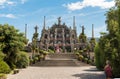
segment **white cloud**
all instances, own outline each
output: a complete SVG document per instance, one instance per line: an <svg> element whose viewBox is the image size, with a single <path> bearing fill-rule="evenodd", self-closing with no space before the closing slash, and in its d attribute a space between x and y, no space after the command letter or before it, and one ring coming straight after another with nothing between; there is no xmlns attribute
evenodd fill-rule
<svg viewBox="0 0 120 79"><path fill-rule="evenodd" d="M0 14L0 17L12 18L12 19L16 18L16 16L12 14Z"/></svg>
<svg viewBox="0 0 120 79"><path fill-rule="evenodd" d="M21 3L23 4L28 0L21 0Z"/></svg>
<svg viewBox="0 0 120 79"><path fill-rule="evenodd" d="M0 0L0 5L2 5L8 0Z"/></svg>
<svg viewBox="0 0 120 79"><path fill-rule="evenodd" d="M15 4L15 2L14 1L6 0L0 0L0 9L2 9L6 7L7 6L14 6Z"/></svg>
<svg viewBox="0 0 120 79"><path fill-rule="evenodd" d="M73 10L78 10L82 9L86 7L100 7L101 9L105 9L113 7L115 4L116 3L112 0L113 1L101 0L83 0L82 2L78 1L79 2L65 4L63 6L68 8L70 10L75 11Z"/></svg>
<svg viewBox="0 0 120 79"><path fill-rule="evenodd" d="M6 3L9 5L15 5L15 2L9 1Z"/></svg>
<svg viewBox="0 0 120 79"><path fill-rule="evenodd" d="M20 1L16 0L18 1L14 0L0 0L0 9L2 9L6 7L15 6L17 4L23 4L28 0L18 0Z"/></svg>
<svg viewBox="0 0 120 79"><path fill-rule="evenodd" d="M6 8L4 7L6 6L4 6L7 1L8 0L0 0L0 9Z"/></svg>

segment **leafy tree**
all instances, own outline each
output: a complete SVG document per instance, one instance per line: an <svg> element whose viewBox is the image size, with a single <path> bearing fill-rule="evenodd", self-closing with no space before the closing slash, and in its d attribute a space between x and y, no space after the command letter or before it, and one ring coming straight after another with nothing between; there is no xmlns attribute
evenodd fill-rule
<svg viewBox="0 0 120 79"><path fill-rule="evenodd" d="M23 50L25 45L27 41L25 37L24 38L24 34L19 32L19 30L15 29L14 26L11 26L7 24L3 24L5 25L0 25L0 46L2 47L1 51L5 54L5 58L4 59L10 67L10 68L14 68L15 66L15 64L17 60L16 61L17 55L17 53L21 50Z"/></svg>
<svg viewBox="0 0 120 79"><path fill-rule="evenodd" d="M82 43L86 43L87 42L86 35L82 33L81 33L79 37L79 42Z"/></svg>
<svg viewBox="0 0 120 79"><path fill-rule="evenodd" d="M100 63L100 64L104 65L104 64L106 60L110 60L111 62L112 67L113 69L113 73L115 77L120 77L120 66L119 68L120 64L120 0L115 0L116 4L115 7L111 8L106 14L106 21L108 33L103 35L103 36L100 37L99 45L99 49L103 51L100 51L100 53L102 53L100 57L100 58L103 57L104 62ZM101 59L99 59L99 58L95 60L97 61Z"/></svg>
<svg viewBox="0 0 120 79"><path fill-rule="evenodd" d="M93 53L94 49L94 48L96 44L95 38L91 38L90 42L89 40L90 44L90 48Z"/></svg>
<svg viewBox="0 0 120 79"><path fill-rule="evenodd" d="M32 43L31 47L33 52L33 57L35 53L36 52L40 51L38 49L38 44L37 46L38 42L38 35L37 31L38 27L36 25L35 29L35 33L33 35L32 39Z"/></svg>
<svg viewBox="0 0 120 79"><path fill-rule="evenodd" d="M120 0L116 0L116 6L115 7L110 9L107 13L106 15L107 17L106 24L107 22L107 28L109 32L109 37L110 35L109 39L110 43L109 49L110 47L111 51L109 58L110 59L112 63L111 63L113 67L113 73L115 76L119 76L120 78L120 68L118 67L120 64Z"/></svg>

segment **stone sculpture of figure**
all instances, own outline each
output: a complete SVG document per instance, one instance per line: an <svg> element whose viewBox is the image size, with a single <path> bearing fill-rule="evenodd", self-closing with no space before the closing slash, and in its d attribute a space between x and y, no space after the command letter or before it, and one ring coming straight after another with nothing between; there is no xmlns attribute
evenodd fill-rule
<svg viewBox="0 0 120 79"><path fill-rule="evenodd" d="M84 26L81 26L82 30L82 34L84 34L84 30L85 30Z"/></svg>
<svg viewBox="0 0 120 79"><path fill-rule="evenodd" d="M58 25L62 24L61 23L61 17L58 17Z"/></svg>
<svg viewBox="0 0 120 79"><path fill-rule="evenodd" d="M37 33L38 27L36 24L35 29L35 33Z"/></svg>
<svg viewBox="0 0 120 79"><path fill-rule="evenodd" d="M60 49L58 45L56 47L56 53L60 53Z"/></svg>

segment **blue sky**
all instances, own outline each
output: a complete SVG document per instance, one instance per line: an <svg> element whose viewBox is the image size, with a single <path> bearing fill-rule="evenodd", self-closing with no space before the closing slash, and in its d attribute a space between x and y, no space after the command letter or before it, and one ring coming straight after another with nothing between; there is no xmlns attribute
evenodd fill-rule
<svg viewBox="0 0 120 79"><path fill-rule="evenodd" d="M106 20L105 14L109 9L109 8L113 7L115 3L114 2L113 0L0 0L0 24L3 24L7 23L14 26L22 32L24 32L25 24L27 24L28 25L27 30L27 38L31 41L32 36L34 32L34 28L36 25L40 28L38 29L39 35L39 39L41 35L41 31L43 27L43 19L45 15L46 17L46 28L50 27L55 23L57 23L57 18L60 17L61 17L62 21L62 23L65 22L68 27L72 27L73 23L73 16L77 17L76 18L77 33L78 35L82 32L81 31L80 25L84 25L85 29L85 34L89 37L91 37L92 31L91 33L92 28L92 24L94 24L94 29L95 33L94 35L95 37L99 37L100 36L99 32L104 32L106 31L105 18Z"/></svg>

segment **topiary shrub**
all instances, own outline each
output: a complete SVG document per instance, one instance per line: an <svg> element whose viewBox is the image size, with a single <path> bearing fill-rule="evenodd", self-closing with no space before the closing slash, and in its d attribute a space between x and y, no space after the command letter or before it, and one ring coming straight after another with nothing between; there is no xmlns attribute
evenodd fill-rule
<svg viewBox="0 0 120 79"><path fill-rule="evenodd" d="M0 61L0 73L2 73L6 74L10 73L11 69L10 71L10 68L6 62L2 61Z"/></svg>
<svg viewBox="0 0 120 79"><path fill-rule="evenodd" d="M85 61L88 65L88 58L85 58Z"/></svg>
<svg viewBox="0 0 120 79"><path fill-rule="evenodd" d="M50 53L54 53L54 51L50 49L48 49L49 54Z"/></svg>
<svg viewBox="0 0 120 79"><path fill-rule="evenodd" d="M44 55L43 54L39 55L40 62L42 60L44 60Z"/></svg>
<svg viewBox="0 0 120 79"><path fill-rule="evenodd" d="M42 54L43 54L44 51L43 50L39 50L39 53Z"/></svg>
<svg viewBox="0 0 120 79"><path fill-rule="evenodd" d="M101 52L103 52L98 43L95 47L95 51L94 49L95 55L95 63L96 67L100 70L103 70L104 66L105 58L104 53Z"/></svg>
<svg viewBox="0 0 120 79"><path fill-rule="evenodd" d="M16 67L19 68L26 68L29 64L29 58L26 52L20 52L18 55L17 62L16 63Z"/></svg>
<svg viewBox="0 0 120 79"><path fill-rule="evenodd" d="M78 60L82 61L83 60L83 56L81 55L79 55Z"/></svg>
<svg viewBox="0 0 120 79"><path fill-rule="evenodd" d="M36 56L34 56L33 59L33 64L34 64L40 59Z"/></svg>
<svg viewBox="0 0 120 79"><path fill-rule="evenodd" d="M50 53L47 51L43 51L43 55L46 55Z"/></svg>

